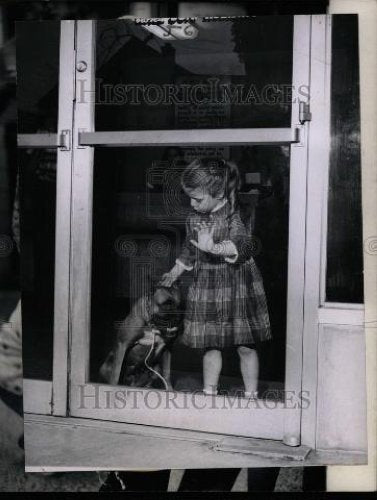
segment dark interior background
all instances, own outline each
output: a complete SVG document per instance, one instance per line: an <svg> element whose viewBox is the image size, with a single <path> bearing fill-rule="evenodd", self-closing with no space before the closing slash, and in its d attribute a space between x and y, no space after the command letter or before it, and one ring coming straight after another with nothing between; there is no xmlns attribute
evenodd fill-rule
<svg viewBox="0 0 377 500"><path fill-rule="evenodd" d="M147 174L154 162L162 162L166 168L195 156L222 155L237 161L240 168L245 192L255 188L256 199L244 199L245 215L255 204L253 232L258 243L255 256L264 277L272 324L274 341L261 347L261 380L283 383L285 363L288 218L289 152L279 147L248 147L244 148L182 148L97 149L95 156L91 364L91 380L97 380L99 366L110 347L114 331L112 323L125 317L136 297L127 296L132 278L127 268L132 269L131 261L119 256L119 244L136 245L139 259L147 258L149 242L164 237L171 251L152 259L157 279L172 266L183 237L184 215L179 222L175 214L165 214L163 196L147 192ZM96 130L262 127L290 127L291 105L286 95L278 95L274 104L263 101L255 104L176 105L172 103L152 106L143 101L138 105L114 102L114 86L131 84L156 85L190 83L205 83L214 76L220 83L241 84L247 92L251 85L261 97L266 86L273 84L282 88L291 84L292 60L293 16L280 18L260 17L249 21L213 23L209 29L201 26L196 40L166 41L158 38L139 26L132 26L121 21L99 21L97 28L96 57ZM177 343L173 358L173 370L201 372L201 352L185 348ZM225 356L223 375L239 377L239 362L235 351ZM148 218L147 194L154 196L153 214L160 216ZM249 173L259 174L259 181L246 183ZM187 204L188 200L183 195L181 205Z"/></svg>
<svg viewBox="0 0 377 500"><path fill-rule="evenodd" d="M255 18L208 23L198 22L198 33L195 39L177 40L165 40L149 32L142 26L119 20L98 21L96 35L96 130L139 130L198 128L289 127L291 118L290 98L285 89L292 83L292 72L293 16L274 17L261 16ZM250 104L212 104L194 105L192 99L186 104L162 103L151 105L141 98L138 105L124 101L119 87L134 84L148 86L208 84L208 78L216 78L219 84L241 85L244 89L243 98L249 96ZM182 92L177 96L183 98Z"/></svg>
<svg viewBox="0 0 377 500"><path fill-rule="evenodd" d="M128 313L133 302L143 293L150 293L155 283L173 264L180 251L180 245L184 237L184 224L189 202L188 197L181 193L179 178L183 168L185 150L178 148L98 148L95 154L93 215L92 318L91 343L91 381L98 381L98 368L111 346L114 333L114 322L122 320ZM287 266L289 187L289 153L278 146L229 147L228 156L238 163L243 182L240 198L242 215L248 228L253 216L254 257L262 273L266 291L274 340L261 346L261 387L280 387L284 380L286 328ZM173 351L173 371L193 373L197 377L202 371L201 352L181 345L178 340ZM223 376L240 379L238 354L231 349L224 356ZM134 273L138 266L147 266L146 288L135 290L135 283L139 283ZM259 173L262 181L258 185L246 183L246 173ZM190 273L185 273L180 281L183 298L191 281ZM187 378L178 385L198 383ZM166 174L158 183L158 172ZM152 188L148 186L152 179L157 179ZM214 149L214 153L223 154L225 151Z"/></svg>

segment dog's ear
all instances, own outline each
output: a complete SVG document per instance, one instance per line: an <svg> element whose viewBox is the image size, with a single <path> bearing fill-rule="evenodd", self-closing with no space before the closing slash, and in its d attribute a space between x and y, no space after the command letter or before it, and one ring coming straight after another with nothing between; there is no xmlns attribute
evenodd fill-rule
<svg viewBox="0 0 377 500"><path fill-rule="evenodd" d="M162 287L157 287L154 294L154 301L159 305L160 305L166 302L170 297L170 293L166 288Z"/></svg>
<svg viewBox="0 0 377 500"><path fill-rule="evenodd" d="M180 304L181 296L179 287L177 285L173 284L172 286L166 289L169 294L169 298L173 300L177 307Z"/></svg>

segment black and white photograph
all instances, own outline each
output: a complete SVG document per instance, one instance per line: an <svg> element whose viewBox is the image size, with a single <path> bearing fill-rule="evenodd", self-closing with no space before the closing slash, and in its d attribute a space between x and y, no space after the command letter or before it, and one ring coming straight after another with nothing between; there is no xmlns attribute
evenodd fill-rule
<svg viewBox="0 0 377 500"><path fill-rule="evenodd" d="M297 491L326 488L325 465L367 466L368 462L365 291L365 254L375 255L375 238L363 230L359 23L358 14L304 14L254 15L241 3L206 4L183 2L174 6L136 2L110 16L86 7L78 19L67 1L66 12L16 21L14 38L1 53L6 72L2 84L2 130L4 150L4 193L0 269L5 285L2 290L0 395L3 403L25 419L14 441L24 456L26 474L59 482L59 476L80 474L79 491ZM17 73L17 95L10 93Z"/></svg>

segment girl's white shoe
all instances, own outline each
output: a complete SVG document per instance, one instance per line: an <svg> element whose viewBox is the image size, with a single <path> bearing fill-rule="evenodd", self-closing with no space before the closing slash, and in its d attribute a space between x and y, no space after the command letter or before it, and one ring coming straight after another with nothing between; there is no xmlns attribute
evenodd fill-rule
<svg viewBox="0 0 377 500"><path fill-rule="evenodd" d="M217 388L213 389L215 388L203 388L203 393L206 395L210 395L214 396L218 395L218 391Z"/></svg>

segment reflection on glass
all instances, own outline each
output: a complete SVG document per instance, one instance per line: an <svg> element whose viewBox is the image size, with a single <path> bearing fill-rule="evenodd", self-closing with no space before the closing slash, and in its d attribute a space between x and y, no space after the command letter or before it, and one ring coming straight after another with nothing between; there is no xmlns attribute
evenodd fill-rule
<svg viewBox="0 0 377 500"><path fill-rule="evenodd" d="M242 182L239 200L243 224L252 242L251 254L262 275L273 339L257 344L259 363L258 392L260 397L278 397L284 386L286 325L289 181L289 148L277 146L251 146L249 147L189 148L99 149L95 152L93 219L92 314L90 351L90 381L140 387L171 388L177 391L201 391L203 387L203 349L191 348L184 342L183 325L188 302L188 293L196 271L184 272L170 289L161 288L159 284L164 274L170 270L181 253L185 241L187 216L190 210L190 199L181 188L181 178L184 167L195 158L220 157L233 160L238 166ZM219 387L220 392L242 395L245 387L240 368L240 358L235 345L222 348L222 365ZM124 350L115 348L118 334Z"/></svg>
<svg viewBox="0 0 377 500"><path fill-rule="evenodd" d="M161 26L145 26L128 21L97 21L96 64L96 130L122 130L257 127L289 127L291 119L291 93L301 91L292 87L292 58L293 16L282 16L278 18L261 17L215 22L206 22L199 19L181 28L169 25L166 19ZM84 76L81 80L80 100L88 98L85 88L86 83Z"/></svg>
<svg viewBox="0 0 377 500"><path fill-rule="evenodd" d="M58 92L60 29L60 21L46 21L42 22L17 22L17 95L18 117L18 133L57 132Z"/></svg>
<svg viewBox="0 0 377 500"><path fill-rule="evenodd" d="M23 359L24 377L45 380L52 380L53 347L54 280L56 175L56 150L21 150L18 158L19 170L20 241L21 283L22 303Z"/></svg>
<svg viewBox="0 0 377 500"><path fill-rule="evenodd" d="M331 113L331 140L328 211L327 261L326 286L326 300L332 302L363 303L363 258L362 235L361 174L360 139L359 67L358 60L358 20L356 15L337 15L333 17L332 34Z"/></svg>

